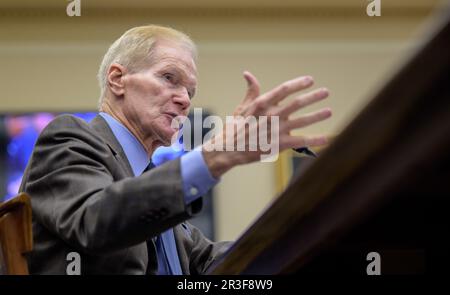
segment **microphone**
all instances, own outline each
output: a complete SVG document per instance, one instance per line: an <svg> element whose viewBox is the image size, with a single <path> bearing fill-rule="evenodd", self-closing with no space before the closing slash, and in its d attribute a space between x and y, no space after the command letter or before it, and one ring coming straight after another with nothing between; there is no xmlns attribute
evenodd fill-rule
<svg viewBox="0 0 450 295"><path fill-rule="evenodd" d="M317 158L317 154L312 151L307 147L302 147L298 148L293 148L293 150L299 153L305 154L309 156Z"/></svg>

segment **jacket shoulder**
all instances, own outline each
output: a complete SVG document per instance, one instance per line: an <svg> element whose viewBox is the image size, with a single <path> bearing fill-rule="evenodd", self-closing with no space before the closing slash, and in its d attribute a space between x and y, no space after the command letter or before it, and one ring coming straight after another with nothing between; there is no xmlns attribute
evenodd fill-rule
<svg viewBox="0 0 450 295"><path fill-rule="evenodd" d="M79 129L89 131L93 132L92 131L92 130L88 123L82 119L70 114L62 114L64 115L59 115L56 117L43 129L41 134L45 134L49 132L54 132L63 129L74 130Z"/></svg>
<svg viewBox="0 0 450 295"><path fill-rule="evenodd" d="M70 142L84 145L86 144L95 148L100 148L105 147L106 143L102 137L92 128L92 126L82 119L72 115L64 114L56 117L43 129L37 141L36 146L43 144L45 145L49 143L53 145L66 144Z"/></svg>

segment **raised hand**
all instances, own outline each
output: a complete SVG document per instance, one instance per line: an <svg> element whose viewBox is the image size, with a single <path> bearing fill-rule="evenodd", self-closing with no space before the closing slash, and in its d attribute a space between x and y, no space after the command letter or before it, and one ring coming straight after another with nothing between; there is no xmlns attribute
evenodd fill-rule
<svg viewBox="0 0 450 295"><path fill-rule="evenodd" d="M298 110L328 97L329 93L326 88L321 88L298 95L287 103L281 104L288 96L310 88L314 82L311 76L302 76L285 82L260 96L260 85L257 79L249 72L244 72L244 77L248 85L247 92L244 99L236 108L233 114L234 121L227 120L226 128L209 142L204 145L204 158L214 176L219 176L224 172L237 165L263 160L268 151L262 143L267 144L277 153L289 148L322 145L326 143L326 136L297 136L291 135L292 131L324 120L330 117L332 113L330 108L325 108L296 117L291 115ZM234 148L220 149L220 145Z"/></svg>

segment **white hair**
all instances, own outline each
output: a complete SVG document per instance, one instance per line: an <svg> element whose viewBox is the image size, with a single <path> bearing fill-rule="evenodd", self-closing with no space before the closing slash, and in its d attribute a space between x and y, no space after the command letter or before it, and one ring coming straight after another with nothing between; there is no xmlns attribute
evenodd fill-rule
<svg viewBox="0 0 450 295"><path fill-rule="evenodd" d="M107 87L107 77L109 68L113 63L117 63L125 67L131 72L137 72L152 64L152 55L154 51L155 44L157 40L170 40L185 45L192 53L194 60L196 59L197 53L196 47L192 40L185 34L172 28L156 25L148 25L133 28L127 31L111 45L105 55L100 66L97 77L101 91L98 106L100 110L104 98Z"/></svg>

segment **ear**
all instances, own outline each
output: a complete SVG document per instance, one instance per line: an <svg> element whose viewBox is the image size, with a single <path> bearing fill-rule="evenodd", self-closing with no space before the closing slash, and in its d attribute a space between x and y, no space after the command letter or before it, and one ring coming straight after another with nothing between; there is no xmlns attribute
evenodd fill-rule
<svg viewBox="0 0 450 295"><path fill-rule="evenodd" d="M107 83L112 93L117 96L121 96L123 95L125 91L124 86L124 77L126 73L126 68L123 66L117 63L112 63L109 68L108 70L107 79Z"/></svg>

